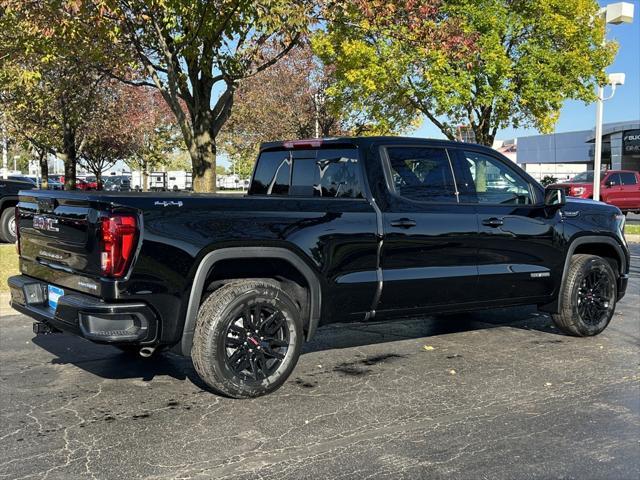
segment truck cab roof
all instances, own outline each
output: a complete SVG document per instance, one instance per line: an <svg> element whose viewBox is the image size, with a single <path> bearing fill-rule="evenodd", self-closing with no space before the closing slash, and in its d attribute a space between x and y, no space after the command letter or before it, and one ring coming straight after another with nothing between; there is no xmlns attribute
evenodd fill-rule
<svg viewBox="0 0 640 480"><path fill-rule="evenodd" d="M352 137L346 136L344 137L310 138L306 139L286 140L260 143L260 151L285 149L317 148L342 146L346 145L360 147L367 147L374 144L422 144L420 145L429 144L435 146L460 148L461 146L470 147L475 149L488 150L494 152L491 148L483 145L460 142L442 139L422 138L418 137L396 136L356 136Z"/></svg>

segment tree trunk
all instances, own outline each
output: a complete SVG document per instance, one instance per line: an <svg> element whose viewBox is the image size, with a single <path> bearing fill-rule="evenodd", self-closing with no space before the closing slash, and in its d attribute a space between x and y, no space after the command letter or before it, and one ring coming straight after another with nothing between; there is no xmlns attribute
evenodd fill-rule
<svg viewBox="0 0 640 480"><path fill-rule="evenodd" d="M65 176L64 187L65 190L74 190L76 187L76 166L77 162L76 139L76 134L75 129L71 127L68 123L65 123L63 135L63 149L59 157L63 160Z"/></svg>
<svg viewBox="0 0 640 480"><path fill-rule="evenodd" d="M487 146L492 147L495 135L496 134L492 134L491 127L491 122L492 108L483 108L482 116L478 119L478 123L473 130L476 138L476 143Z"/></svg>
<svg viewBox="0 0 640 480"><path fill-rule="evenodd" d="M143 160L142 165L142 176L141 174L142 191L147 192L149 188L148 185L149 174L148 169L148 162L145 160Z"/></svg>
<svg viewBox="0 0 640 480"><path fill-rule="evenodd" d="M102 191L102 170L99 168L95 170L97 171L92 172L95 174L96 180L96 189L100 191L101 189Z"/></svg>
<svg viewBox="0 0 640 480"><path fill-rule="evenodd" d="M39 158L38 158L40 170L41 182L40 188L44 190L48 189L48 156L46 152L47 151L43 151L38 154Z"/></svg>
<svg viewBox="0 0 640 480"><path fill-rule="evenodd" d="M206 129L201 131L195 135L194 142L189 150L192 162L192 174L193 188L194 192L216 192L216 149L215 140Z"/></svg>

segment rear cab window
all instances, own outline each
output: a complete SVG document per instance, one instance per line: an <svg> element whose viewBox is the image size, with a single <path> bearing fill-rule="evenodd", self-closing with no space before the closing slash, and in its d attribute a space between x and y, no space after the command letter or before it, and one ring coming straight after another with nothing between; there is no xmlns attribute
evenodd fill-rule
<svg viewBox="0 0 640 480"><path fill-rule="evenodd" d="M287 196L294 197L319 198L347 198L360 199L364 198L362 182L362 178L357 149L353 148L324 148L309 150L283 150L262 152L258 159L253 179L249 193L253 195Z"/></svg>

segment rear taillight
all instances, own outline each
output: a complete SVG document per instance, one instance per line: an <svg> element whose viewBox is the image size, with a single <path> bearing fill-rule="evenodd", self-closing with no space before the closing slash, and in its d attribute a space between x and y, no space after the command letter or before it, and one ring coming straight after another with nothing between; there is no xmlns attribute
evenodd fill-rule
<svg viewBox="0 0 640 480"><path fill-rule="evenodd" d="M131 263L136 248L137 236L137 221L135 216L131 215L113 215L101 218L101 270L103 275L116 278L124 276Z"/></svg>
<svg viewBox="0 0 640 480"><path fill-rule="evenodd" d="M20 232L19 228L20 212L18 205L17 207L16 205L14 215L14 220L16 239L16 244L15 242L16 250L19 257L21 252L20 249Z"/></svg>

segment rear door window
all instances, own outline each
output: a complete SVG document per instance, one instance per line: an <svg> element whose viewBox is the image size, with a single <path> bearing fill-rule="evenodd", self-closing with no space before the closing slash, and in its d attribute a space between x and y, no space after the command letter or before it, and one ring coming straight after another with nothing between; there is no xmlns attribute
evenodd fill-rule
<svg viewBox="0 0 640 480"><path fill-rule="evenodd" d="M410 200L428 202L446 202L457 203L455 183L449 158L444 148L415 147L387 147L392 186L397 194Z"/></svg>
<svg viewBox="0 0 640 480"><path fill-rule="evenodd" d="M301 196L308 196L328 198L364 198L361 186L360 170L358 164L357 149L324 149L316 151L316 158L309 158L301 155L294 158L294 162L291 191L290 195Z"/></svg>

